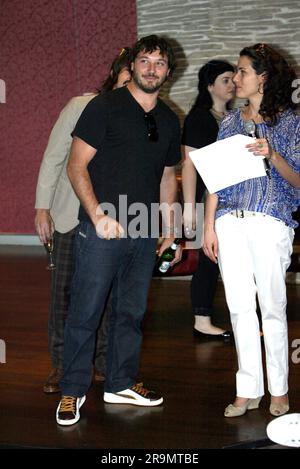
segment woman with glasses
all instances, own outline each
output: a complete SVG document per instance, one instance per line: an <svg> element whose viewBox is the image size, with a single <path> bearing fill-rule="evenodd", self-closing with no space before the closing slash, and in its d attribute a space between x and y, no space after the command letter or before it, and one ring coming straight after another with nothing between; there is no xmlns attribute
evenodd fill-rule
<svg viewBox="0 0 300 469"><path fill-rule="evenodd" d="M235 68L228 62L219 60L212 60L200 68L198 75L198 95L194 104L186 118L184 125L182 141L184 156L182 171L182 181L185 206L184 215L184 222L185 232L188 238L189 233L196 228L196 204L202 201L206 189L203 181L197 172L189 156L189 152L210 144L216 141L220 123L228 111L227 107L229 102L234 96L234 85L232 80ZM200 248L198 267L192 278L191 287L191 300L195 320L194 325L194 334L200 338L208 338L226 340L230 340L231 333L213 325L211 321L213 302L217 286L219 271L218 265L206 256Z"/></svg>
<svg viewBox="0 0 300 469"><path fill-rule="evenodd" d="M237 98L247 98L248 104L244 108L230 112L222 122L218 138L222 139L238 134L247 134L247 122L252 121L256 128L257 139L246 147L254 156L266 157L269 175L248 180L208 195L206 203L204 238L204 251L214 263L218 261L224 284L227 302L230 312L238 359L238 370L236 376L236 399L225 410L225 417L236 417L244 414L247 410L256 409L264 393L264 382L259 324L256 312L256 293L260 307L263 327L268 387L271 397L269 411L274 416L282 415L289 411L288 390L288 339L286 313L286 293L285 276L291 258L294 229L297 225L291 216L299 204L300 145L300 119L294 112L296 105L293 99L295 73L280 53L266 44L258 44L241 50L235 80Z"/></svg>

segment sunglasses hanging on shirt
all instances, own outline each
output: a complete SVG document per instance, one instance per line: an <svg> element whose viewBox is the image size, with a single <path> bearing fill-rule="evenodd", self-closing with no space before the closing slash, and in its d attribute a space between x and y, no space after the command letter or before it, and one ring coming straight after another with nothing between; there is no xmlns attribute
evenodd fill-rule
<svg viewBox="0 0 300 469"><path fill-rule="evenodd" d="M157 142L158 140L158 131L155 119L152 113L145 113L144 116L145 121L147 129L148 139L149 141L153 142Z"/></svg>

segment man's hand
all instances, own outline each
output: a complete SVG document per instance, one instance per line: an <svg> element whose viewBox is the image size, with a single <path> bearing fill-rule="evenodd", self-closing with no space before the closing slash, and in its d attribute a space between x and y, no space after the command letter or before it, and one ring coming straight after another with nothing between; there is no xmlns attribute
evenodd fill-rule
<svg viewBox="0 0 300 469"><path fill-rule="evenodd" d="M55 229L54 223L51 217L49 209L36 209L35 224L36 230L40 240L43 244L47 243L47 242L52 236Z"/></svg>
<svg viewBox="0 0 300 469"><path fill-rule="evenodd" d="M169 238L165 238L160 246L158 253L158 256L161 257L161 256L166 249L173 243L175 238L173 237ZM180 261L182 256L182 248L180 244L179 244L175 252L175 257L171 263L170 264L171 267Z"/></svg>
<svg viewBox="0 0 300 469"><path fill-rule="evenodd" d="M116 220L112 218L107 215L98 215L97 217L97 221L95 226L97 235L99 237L108 240L117 238L118 239L119 239L124 236L124 230L122 226Z"/></svg>

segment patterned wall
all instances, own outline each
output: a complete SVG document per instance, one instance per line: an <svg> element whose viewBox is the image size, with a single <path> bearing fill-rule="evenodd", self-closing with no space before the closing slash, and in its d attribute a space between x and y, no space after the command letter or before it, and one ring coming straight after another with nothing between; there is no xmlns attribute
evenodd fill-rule
<svg viewBox="0 0 300 469"><path fill-rule="evenodd" d="M33 233L34 206L36 181L40 162L52 127L61 109L71 97L94 89L103 81L109 70L109 65L122 46L132 44L136 38L136 9L135 0L0 0L0 140L1 194L0 233Z"/></svg>
<svg viewBox="0 0 300 469"><path fill-rule="evenodd" d="M242 47L259 42L266 42L279 45L291 56L291 61L300 64L300 4L299 0L285 2L281 0L253 0L249 2L236 0L137 0L138 26L138 37L154 33L163 34L175 40L176 50L179 55L177 79L169 91L169 98L174 109L180 112L181 118L189 108L196 94L197 80L197 74L199 67L211 58L224 58L236 63L238 53Z"/></svg>
<svg viewBox="0 0 300 469"><path fill-rule="evenodd" d="M1 191L0 232L31 233L35 231L33 226L35 185L40 162L50 131L59 111L71 96L93 89L103 80L113 56L121 46L132 43L136 36L136 7L138 19L138 37L153 33L164 34L171 38L179 58L175 81L171 86L165 88L163 95L182 118L190 106L196 93L197 73L200 66L212 57L224 58L235 62L239 51L243 46L260 41L276 44L288 52L294 62L300 63L300 0L285 2L281 0L254 0L242 3L236 0L133 0L0 0L0 139Z"/></svg>

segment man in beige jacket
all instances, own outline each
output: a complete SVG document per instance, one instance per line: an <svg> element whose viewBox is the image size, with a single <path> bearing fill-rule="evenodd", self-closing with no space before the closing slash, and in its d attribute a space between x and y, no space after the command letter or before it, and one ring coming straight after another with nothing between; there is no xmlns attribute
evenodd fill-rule
<svg viewBox="0 0 300 469"><path fill-rule="evenodd" d="M73 189L66 172L72 140L71 134L79 117L87 104L96 95L88 95L72 98L62 111L52 130L40 169L36 191L36 209L35 224L37 232L42 243L46 243L52 236L54 243L54 257L56 269L52 271L51 294L48 329L49 348L53 367L43 388L45 393L52 393L59 392L59 381L62 375L63 367L64 327L68 311L71 281L74 267L73 260L73 246L76 228L78 224L79 201ZM101 93L126 85L131 78L130 71L130 49L124 48L112 64L110 72L101 89ZM109 318L109 306L98 331L97 344L95 354L95 381L103 381L105 372L105 356L107 341L107 333Z"/></svg>

